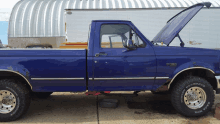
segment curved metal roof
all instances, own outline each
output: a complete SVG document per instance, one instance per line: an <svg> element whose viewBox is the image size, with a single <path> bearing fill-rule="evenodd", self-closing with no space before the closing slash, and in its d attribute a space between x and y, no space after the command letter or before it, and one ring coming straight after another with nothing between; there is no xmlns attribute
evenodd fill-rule
<svg viewBox="0 0 220 124"><path fill-rule="evenodd" d="M147 8L177 8L188 7L194 4L202 2L206 2L208 1L212 3L212 7L220 7L220 0L20 0L14 7L11 14L9 22L8 37L42 37L65 36L64 25L64 9L109 9L140 8L144 9Z"/></svg>

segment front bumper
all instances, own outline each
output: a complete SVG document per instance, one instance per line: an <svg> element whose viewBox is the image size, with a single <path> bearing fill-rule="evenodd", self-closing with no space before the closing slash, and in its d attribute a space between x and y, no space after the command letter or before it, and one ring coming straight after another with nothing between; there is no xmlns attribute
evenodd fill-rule
<svg viewBox="0 0 220 124"><path fill-rule="evenodd" d="M215 76L215 77L217 81L217 85L216 94L220 94L220 76Z"/></svg>

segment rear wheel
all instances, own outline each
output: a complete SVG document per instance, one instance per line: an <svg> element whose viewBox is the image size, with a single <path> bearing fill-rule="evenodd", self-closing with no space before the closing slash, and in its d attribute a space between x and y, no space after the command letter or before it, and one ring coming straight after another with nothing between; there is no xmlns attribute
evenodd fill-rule
<svg viewBox="0 0 220 124"><path fill-rule="evenodd" d="M177 111L181 114L185 116L202 116L208 113L211 109L214 102L214 92L212 87L209 82L202 78L198 77L192 76L178 82L174 87L171 93L171 100L172 104Z"/></svg>
<svg viewBox="0 0 220 124"><path fill-rule="evenodd" d="M33 94L39 98L47 98L54 92L34 92Z"/></svg>
<svg viewBox="0 0 220 124"><path fill-rule="evenodd" d="M29 107L31 99L30 98L29 90L27 89L25 85L17 81L8 79L3 79L5 80L0 80L0 121L2 122L11 121L15 120L19 118L26 113Z"/></svg>

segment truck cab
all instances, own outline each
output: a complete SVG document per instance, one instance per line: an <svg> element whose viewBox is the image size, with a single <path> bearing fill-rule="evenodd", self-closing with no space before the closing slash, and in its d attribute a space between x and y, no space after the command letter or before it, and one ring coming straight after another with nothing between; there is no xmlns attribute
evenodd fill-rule
<svg viewBox="0 0 220 124"><path fill-rule="evenodd" d="M90 35L90 39L88 53L88 60L92 60L93 66L93 72L88 70L88 76L90 84L93 84L93 87L89 88L89 90L105 91L108 90L112 91L131 90L131 91L138 90L147 90L152 89L154 81L154 77L156 76L156 59L154 51L152 47L152 43L150 43L148 39L144 37L136 27L129 21L120 21L114 20L116 21L108 20L97 20L92 22L92 26L95 26L94 30ZM130 44L130 48L126 47ZM135 88L133 86L135 82Z"/></svg>

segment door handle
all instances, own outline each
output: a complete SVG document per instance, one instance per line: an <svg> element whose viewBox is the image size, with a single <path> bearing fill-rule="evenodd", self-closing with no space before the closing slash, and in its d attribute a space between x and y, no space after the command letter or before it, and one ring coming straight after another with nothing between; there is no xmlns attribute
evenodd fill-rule
<svg viewBox="0 0 220 124"><path fill-rule="evenodd" d="M102 55L106 56L107 54L108 53L101 52L100 53L96 53L95 56L96 57L100 57L98 56Z"/></svg>

